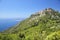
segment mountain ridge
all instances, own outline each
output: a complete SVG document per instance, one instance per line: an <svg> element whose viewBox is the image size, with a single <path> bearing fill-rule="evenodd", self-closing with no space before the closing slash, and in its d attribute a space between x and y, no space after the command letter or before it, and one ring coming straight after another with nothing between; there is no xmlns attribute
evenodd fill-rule
<svg viewBox="0 0 60 40"><path fill-rule="evenodd" d="M0 35L0 37L5 36L3 38L6 37L5 39L8 40L8 39L11 40L60 40L60 13L57 11L51 8L47 8L43 10L35 13L36 14L33 14L28 18L22 21L17 25L16 26L5 31ZM15 39L13 37L11 36L15 36ZM3 36L3 34L4 34L4 35ZM9 36L8 37L8 35L9 35ZM1 38L1 39L2 39L2 38Z"/></svg>

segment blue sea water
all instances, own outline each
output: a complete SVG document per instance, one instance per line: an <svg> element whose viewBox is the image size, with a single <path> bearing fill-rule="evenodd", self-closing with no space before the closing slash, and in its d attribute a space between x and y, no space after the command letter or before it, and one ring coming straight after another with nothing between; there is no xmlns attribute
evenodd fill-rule
<svg viewBox="0 0 60 40"><path fill-rule="evenodd" d="M22 20L24 19L18 19L20 20L14 19L0 19L0 31L2 31L6 30L10 27L14 26L15 25Z"/></svg>

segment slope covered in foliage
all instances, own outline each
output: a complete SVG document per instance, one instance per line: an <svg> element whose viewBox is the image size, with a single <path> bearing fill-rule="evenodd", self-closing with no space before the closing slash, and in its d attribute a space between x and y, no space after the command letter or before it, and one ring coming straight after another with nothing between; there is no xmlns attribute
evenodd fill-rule
<svg viewBox="0 0 60 40"><path fill-rule="evenodd" d="M60 40L60 13L57 11L50 8L48 8L42 11L36 12L36 13L31 15L30 18L28 18L24 20L15 26L7 30L2 33L0 33L0 40Z"/></svg>

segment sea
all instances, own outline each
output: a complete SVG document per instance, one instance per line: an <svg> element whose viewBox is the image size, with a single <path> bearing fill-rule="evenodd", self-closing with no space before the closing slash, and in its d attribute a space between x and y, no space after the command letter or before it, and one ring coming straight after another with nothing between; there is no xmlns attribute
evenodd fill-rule
<svg viewBox="0 0 60 40"><path fill-rule="evenodd" d="M12 27L22 21L24 19L20 18L22 19L0 19L0 32L1 32L10 28L11 27Z"/></svg>

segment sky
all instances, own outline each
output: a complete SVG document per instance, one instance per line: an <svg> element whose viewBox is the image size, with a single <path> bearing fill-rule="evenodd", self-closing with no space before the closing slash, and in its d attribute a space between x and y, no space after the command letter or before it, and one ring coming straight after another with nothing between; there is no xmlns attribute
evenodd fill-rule
<svg viewBox="0 0 60 40"><path fill-rule="evenodd" d="M0 18L26 18L30 16L32 14L38 11L42 10L46 8L52 8L56 10L60 11L60 0L0 0Z"/></svg>

